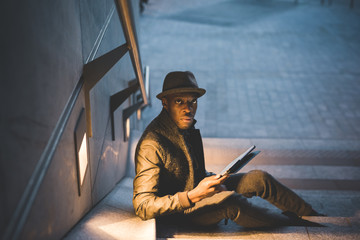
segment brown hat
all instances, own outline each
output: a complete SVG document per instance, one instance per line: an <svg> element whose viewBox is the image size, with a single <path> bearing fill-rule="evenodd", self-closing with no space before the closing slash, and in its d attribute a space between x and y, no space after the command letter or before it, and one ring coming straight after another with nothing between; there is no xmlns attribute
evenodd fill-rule
<svg viewBox="0 0 360 240"><path fill-rule="evenodd" d="M176 72L171 72L167 74L164 80L162 92L155 96L159 99L161 99L165 96L170 94L181 93L197 93L199 98L200 97L205 94L206 90L198 87L198 85L194 76L192 72L188 71L183 72L181 71L174 71Z"/></svg>

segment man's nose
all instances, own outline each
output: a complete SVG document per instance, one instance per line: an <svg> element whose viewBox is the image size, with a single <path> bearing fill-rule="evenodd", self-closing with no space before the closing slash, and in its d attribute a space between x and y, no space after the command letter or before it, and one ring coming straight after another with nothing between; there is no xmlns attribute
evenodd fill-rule
<svg viewBox="0 0 360 240"><path fill-rule="evenodd" d="M189 112L193 109L193 104L190 102L188 102L185 104L184 111Z"/></svg>

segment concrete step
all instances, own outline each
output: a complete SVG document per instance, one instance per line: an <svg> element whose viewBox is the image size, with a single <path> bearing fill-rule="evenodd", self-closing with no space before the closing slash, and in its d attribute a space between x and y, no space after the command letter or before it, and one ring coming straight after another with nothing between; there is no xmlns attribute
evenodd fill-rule
<svg viewBox="0 0 360 240"><path fill-rule="evenodd" d="M64 239L68 240L89 239L99 239L106 240L123 239L146 240L156 239L155 220L143 221L134 214L132 203L132 178L125 178L118 184L110 194L106 197L80 221L67 235Z"/></svg>
<svg viewBox="0 0 360 240"><path fill-rule="evenodd" d="M99 203L64 239L171 239L175 238L188 239L360 239L360 195L359 148L356 148L357 143L350 143L335 142L331 148L318 142L315 146L303 140L300 144L297 140L275 139L225 139L203 138L207 171L219 172L229 162L253 144L262 152L241 171L246 172L253 169L261 169L267 171L288 186L313 205L315 209L328 215L328 217L309 218L308 220L323 224L326 227L286 227L274 229L258 230L250 230L242 228L231 222L226 225L221 223L214 228L199 229L176 226L165 226L157 224L155 220L143 221L134 215L131 201L132 197L133 159L135 147L139 136L135 136L131 141L129 176L119 183L109 195ZM280 214L279 210L261 198L251 198L250 202L268 209L276 214Z"/></svg>
<svg viewBox="0 0 360 240"><path fill-rule="evenodd" d="M359 218L349 217L309 217L305 219L323 225L319 227L282 227L270 229L269 228L265 229L250 230L241 227L230 221L226 226L222 223L218 224L217 226L205 229L198 229L196 230L183 227L183 228L174 226L166 229L160 229L158 226L158 236L161 236L156 239L196 239L200 240L211 239L257 239L262 240L275 239L279 240L298 239L342 239L347 240L354 239L359 239L360 233L360 225Z"/></svg>
<svg viewBox="0 0 360 240"><path fill-rule="evenodd" d="M261 154L251 161L252 164L271 164L280 165L284 164L299 165L313 165L317 164L321 165L348 166L360 166L360 141L334 141L286 139L248 139L226 138L203 138L203 142L205 155L206 164L217 164L225 161L229 161L235 158L252 145L256 145L256 150L260 150Z"/></svg>
<svg viewBox="0 0 360 240"><path fill-rule="evenodd" d="M326 145L315 148L313 145L304 141L280 139L255 139L249 140L245 139L203 138L204 145L205 159L207 170L216 173L221 172L222 169L235 158L244 152L250 145L257 145L256 150L262 151L258 155L243 168L239 172L247 172L256 169L260 169L268 172L275 177L281 182L290 187L295 189L316 190L323 190L360 191L360 148L355 148L356 144L343 143L338 141L336 146L330 148Z"/></svg>
<svg viewBox="0 0 360 240"><path fill-rule="evenodd" d="M157 239L173 239L177 238L184 239L360 239L360 150L356 141L352 142L335 141L330 143L310 140L272 139L238 139L216 138L203 138L206 165L207 171L220 172L226 165L252 145L262 152L240 171L247 172L254 169L259 169L267 171L284 184L292 189L307 201L312 204L315 209L328 215L328 217L311 217L306 219L324 225L324 227L284 227L275 229L257 230L251 230L245 229L229 221L228 225L221 223L215 227L204 229L157 225ZM277 208L260 198L251 198L250 202L258 206L264 207L277 214L281 214Z"/></svg>

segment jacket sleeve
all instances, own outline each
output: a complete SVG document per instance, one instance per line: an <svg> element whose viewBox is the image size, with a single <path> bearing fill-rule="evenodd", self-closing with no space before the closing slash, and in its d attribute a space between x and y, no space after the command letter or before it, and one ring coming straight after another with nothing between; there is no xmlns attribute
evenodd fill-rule
<svg viewBox="0 0 360 240"><path fill-rule="evenodd" d="M158 196L158 191L160 176L160 172L163 167L162 155L160 151L156 146L158 145L151 141L144 141L137 149L135 155L135 166L136 174L133 185L134 190L133 199L133 204L136 215L145 220L157 217L162 215L166 215L177 212L180 212L192 206L192 205L187 196L187 192L179 192L173 195Z"/></svg>

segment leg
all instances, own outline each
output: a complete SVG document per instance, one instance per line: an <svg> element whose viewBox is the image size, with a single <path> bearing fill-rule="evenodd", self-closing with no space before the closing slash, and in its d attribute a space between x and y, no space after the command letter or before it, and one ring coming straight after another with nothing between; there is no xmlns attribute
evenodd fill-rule
<svg viewBox="0 0 360 240"><path fill-rule="evenodd" d="M235 195L230 197L223 202L217 205L213 205L202 208L190 213L186 214L185 218L187 222L198 225L202 226L206 226L213 225L219 223L223 219L229 219L241 226L249 228L266 227L275 227L288 225L292 225L292 224L287 217L280 215L275 215L268 213L266 209L256 207L247 202L246 198L245 198L240 195Z"/></svg>
<svg viewBox="0 0 360 240"><path fill-rule="evenodd" d="M310 215L313 211L312 207L307 203L299 196L291 190L280 183L276 180L269 174L263 171L257 170L253 170L248 173L231 176L226 183L229 190L234 190L239 193L248 198L250 198L254 196L258 196L268 201L283 211L288 211L293 212L299 216Z"/></svg>

